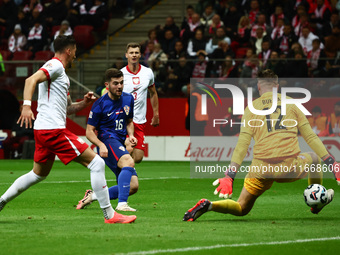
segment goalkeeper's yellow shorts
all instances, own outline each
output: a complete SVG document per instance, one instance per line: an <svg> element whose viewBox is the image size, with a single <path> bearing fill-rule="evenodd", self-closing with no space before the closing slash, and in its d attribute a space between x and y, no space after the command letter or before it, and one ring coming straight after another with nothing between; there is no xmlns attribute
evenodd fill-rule
<svg viewBox="0 0 340 255"><path fill-rule="evenodd" d="M286 158L282 160L267 160L253 159L251 164L249 168L249 171L245 178L244 182L244 186L248 192L254 195L259 196L265 192L266 190L270 189L274 181L277 182L292 182L306 177L313 161L311 156L307 153L302 153L295 156Z"/></svg>

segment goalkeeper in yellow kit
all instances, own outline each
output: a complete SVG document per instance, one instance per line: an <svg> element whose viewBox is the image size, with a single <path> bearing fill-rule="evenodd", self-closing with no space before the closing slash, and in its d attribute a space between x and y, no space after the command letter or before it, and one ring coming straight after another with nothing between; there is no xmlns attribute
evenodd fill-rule
<svg viewBox="0 0 340 255"><path fill-rule="evenodd" d="M296 105L292 104L287 104L286 116L281 115L281 94L278 93L277 108L270 116L266 115L254 115L247 107L241 121L246 124L241 127L239 138L235 149L233 153L229 169L224 178L217 179L213 184L219 186L215 191L222 198L231 198L234 178L243 161L252 137L255 141L253 159L248 172L244 180L244 186L237 201L229 199L212 202L206 199L202 199L192 208L185 213L183 221L194 221L205 212L212 211L239 216L247 215L252 208L257 198L272 186L273 182L291 182L308 176L308 184L316 183L321 185L322 179L322 171L308 171L312 168L316 170L322 159L332 170L340 186L340 178L339 165L331 155L327 151L325 147L321 141L313 131L306 117ZM261 71L258 75L258 87L260 98L253 101L254 108L258 110L272 109L273 88L279 88L277 75L269 69ZM298 142L298 130L304 139L314 152L301 153ZM333 200L334 192L331 188L328 192L328 204ZM320 210L312 208L312 213L318 213ZM252 120L250 127L249 120Z"/></svg>

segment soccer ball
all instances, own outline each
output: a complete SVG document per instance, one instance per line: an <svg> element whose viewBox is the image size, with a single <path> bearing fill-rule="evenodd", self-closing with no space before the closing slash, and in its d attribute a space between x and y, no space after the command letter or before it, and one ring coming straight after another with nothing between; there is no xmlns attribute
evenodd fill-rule
<svg viewBox="0 0 340 255"><path fill-rule="evenodd" d="M319 184L310 184L304 191L304 196L305 202L308 206L313 208L320 209L324 207L327 203L328 199L328 196L327 191L325 187Z"/></svg>

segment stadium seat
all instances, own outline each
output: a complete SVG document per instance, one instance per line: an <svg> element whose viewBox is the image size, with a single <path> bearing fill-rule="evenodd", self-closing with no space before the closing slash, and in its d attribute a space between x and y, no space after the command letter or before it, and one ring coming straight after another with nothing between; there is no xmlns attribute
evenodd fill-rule
<svg viewBox="0 0 340 255"><path fill-rule="evenodd" d="M244 58L248 49L249 48L244 47L240 47L242 48L238 48L236 51L236 54L235 58L238 59Z"/></svg>
<svg viewBox="0 0 340 255"><path fill-rule="evenodd" d="M59 25L55 25L57 26L53 26L51 32L50 37L53 41L55 33L59 30L61 26Z"/></svg>
<svg viewBox="0 0 340 255"><path fill-rule="evenodd" d="M92 26L84 25L74 26L74 31L73 35L77 43L77 46L84 49L88 49L94 45L95 41L94 35L92 34L93 30L93 28Z"/></svg>
<svg viewBox="0 0 340 255"><path fill-rule="evenodd" d="M34 61L35 60L42 60L47 61L51 59L52 57L53 59L54 53L55 52L49 51L39 51L35 53Z"/></svg>
<svg viewBox="0 0 340 255"><path fill-rule="evenodd" d="M13 56L12 61L19 61L32 60L33 54L31 51L17 51L13 53ZM32 74L32 64L30 63L14 63L13 66L12 75L17 75L18 67L27 67L27 74L28 76Z"/></svg>
<svg viewBox="0 0 340 255"><path fill-rule="evenodd" d="M4 61L10 60L12 56L12 52L11 52L7 50L0 50L0 52L2 56Z"/></svg>

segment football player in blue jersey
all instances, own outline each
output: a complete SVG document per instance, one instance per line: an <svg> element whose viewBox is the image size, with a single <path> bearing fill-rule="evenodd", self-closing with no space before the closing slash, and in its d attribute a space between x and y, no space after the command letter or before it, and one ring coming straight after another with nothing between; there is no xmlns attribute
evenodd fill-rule
<svg viewBox="0 0 340 255"><path fill-rule="evenodd" d="M105 71L105 84L109 92L97 100L93 105L89 115L86 132L86 136L92 143L98 147L100 156L104 159L106 164L114 173L117 179L117 185L109 188L110 199L118 199L118 204L116 210L123 211L136 211L136 209L130 207L127 202L129 196L137 192L138 188L138 179L136 171L134 168L134 161L125 147L124 144L127 134L129 140L134 147L137 143L137 139L134 136L133 114L134 104L134 100L131 94L123 92L124 83L123 74L119 69L111 68ZM83 199L78 202L77 209L82 209L96 200L96 194L91 190L87 190Z"/></svg>

